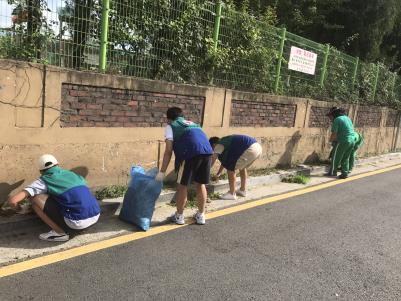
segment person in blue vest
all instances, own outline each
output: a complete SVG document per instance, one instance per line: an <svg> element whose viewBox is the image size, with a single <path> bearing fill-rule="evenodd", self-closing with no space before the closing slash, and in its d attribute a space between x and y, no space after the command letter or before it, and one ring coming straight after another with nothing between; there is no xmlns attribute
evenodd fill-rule
<svg viewBox="0 0 401 301"><path fill-rule="evenodd" d="M100 214L100 208L96 199L90 191L86 184L85 180L80 176L71 171L60 168L57 160L53 155L45 154L39 158L39 168L41 176L21 191L7 200L12 207L17 207L18 203L28 198L31 200L33 209L36 213L52 230L46 233L40 234L39 238L46 241L61 242L69 240L69 234L78 232L91 226L98 221Z"/></svg>
<svg viewBox="0 0 401 301"><path fill-rule="evenodd" d="M246 197L247 168L262 154L262 147L254 138L244 135L231 135L222 138L214 137L210 138L209 141L214 151L214 154L212 158L212 167L218 158L221 163L220 169L213 178L218 179L224 169L227 169L229 184L229 191L220 197L221 199L230 200L236 200L238 196ZM239 190L236 190L236 170L240 171L241 186Z"/></svg>
<svg viewBox="0 0 401 301"><path fill-rule="evenodd" d="M172 107L167 110L167 114L168 124L165 129L165 141L166 145L162 165L160 171L156 177L156 180L163 181L164 177L172 156L173 151L175 156L175 170L178 174L177 181L178 184L176 196L176 202L177 210L170 218L171 221L181 225L185 223L183 213L187 198L187 187L192 181L195 182L198 205L198 210L194 217L197 224L201 225L205 224L205 206L207 198L207 193L205 184L209 184L210 174L211 158L213 151L206 135L198 124L184 118L182 110L177 107Z"/></svg>

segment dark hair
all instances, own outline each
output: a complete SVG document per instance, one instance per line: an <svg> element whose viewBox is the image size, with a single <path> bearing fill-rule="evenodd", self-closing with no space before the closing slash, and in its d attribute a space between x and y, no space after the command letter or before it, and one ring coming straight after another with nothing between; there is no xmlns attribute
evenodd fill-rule
<svg viewBox="0 0 401 301"><path fill-rule="evenodd" d="M174 121L176 119L180 117L183 117L183 113L181 108L177 107L172 107L167 110L167 119Z"/></svg>
<svg viewBox="0 0 401 301"><path fill-rule="evenodd" d="M209 140L209 142L212 146L218 143L220 139L219 137L213 136L215 137L211 137Z"/></svg>
<svg viewBox="0 0 401 301"><path fill-rule="evenodd" d="M330 117L331 115L334 119L340 116L346 115L346 113L345 109L337 107L333 107L328 111L330 112L326 115Z"/></svg>

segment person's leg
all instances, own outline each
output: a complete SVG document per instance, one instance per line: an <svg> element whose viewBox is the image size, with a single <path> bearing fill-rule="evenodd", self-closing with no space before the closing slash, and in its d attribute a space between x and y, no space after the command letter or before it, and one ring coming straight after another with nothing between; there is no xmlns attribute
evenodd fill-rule
<svg viewBox="0 0 401 301"><path fill-rule="evenodd" d="M37 195L32 198L31 199L32 204L32 208L42 221L46 223L51 229L60 234L64 234L65 232L62 228L53 221L44 211L45 206L46 202L48 199L48 195L44 194L40 194L42 195Z"/></svg>
<svg viewBox="0 0 401 301"><path fill-rule="evenodd" d="M337 168L342 162L343 156L344 158L344 154L348 149L348 144L346 143L337 143L334 149L333 156L333 157L330 168L331 174L328 175L335 176L337 175Z"/></svg>
<svg viewBox="0 0 401 301"><path fill-rule="evenodd" d="M207 192L206 187L204 184L196 183L195 182L196 188L197 204L199 213L204 213L205 211L205 207L207 199Z"/></svg>
<svg viewBox="0 0 401 301"><path fill-rule="evenodd" d="M341 161L341 176L342 178L346 178L348 176L349 172L349 166L350 156L353 150L355 143L351 142L352 143L346 143L346 148L344 145L344 150L343 157Z"/></svg>
<svg viewBox="0 0 401 301"><path fill-rule="evenodd" d="M349 164L348 162L349 166L348 166L349 168L349 173L353 170L355 159L356 154L356 150L357 149L353 148L350 154L349 159Z"/></svg>
<svg viewBox="0 0 401 301"><path fill-rule="evenodd" d="M179 214L183 214L183 213L187 199L187 186L180 184L178 184L176 196L176 201L177 213Z"/></svg>
<svg viewBox="0 0 401 301"><path fill-rule="evenodd" d="M176 197L176 201L177 213L181 215L183 213L187 199L187 195L188 191L187 186L191 183L193 164L192 160L185 160L181 165L179 169L177 181L178 185L177 188Z"/></svg>
<svg viewBox="0 0 401 301"><path fill-rule="evenodd" d="M206 184L208 184L210 179L211 160L211 156L207 155L201 155L194 159L194 165L193 176L196 187L196 191L198 211L194 217L197 224L204 225L205 223L205 210L207 199L207 195Z"/></svg>
<svg viewBox="0 0 401 301"><path fill-rule="evenodd" d="M246 191L247 174L247 169L245 168L240 170L240 175L241 183L240 190L244 192Z"/></svg>
<svg viewBox="0 0 401 301"><path fill-rule="evenodd" d="M228 179L229 183L229 190L230 194L235 195L236 187L236 175L235 171L229 171L227 170Z"/></svg>
<svg viewBox="0 0 401 301"><path fill-rule="evenodd" d="M236 164L235 169L236 169L240 170L241 186L239 192L238 192L240 196L245 196L246 189L247 173L247 168L248 168L261 156L262 152L262 148L260 144L258 143L254 143L243 153L237 161Z"/></svg>

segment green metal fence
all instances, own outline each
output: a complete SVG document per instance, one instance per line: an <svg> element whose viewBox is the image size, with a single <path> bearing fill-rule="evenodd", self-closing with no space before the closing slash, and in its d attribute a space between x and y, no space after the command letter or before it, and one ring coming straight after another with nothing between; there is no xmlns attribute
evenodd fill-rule
<svg viewBox="0 0 401 301"><path fill-rule="evenodd" d="M399 108L401 103L401 78L381 64L368 64L326 45L320 44L275 27L246 13L237 11L219 1L214 2L197 0L0 0L0 57L39 62L79 70L86 70L186 83L217 86L249 91L264 92L294 96L368 104L387 105ZM314 74L303 73L289 69L290 52L293 46L318 55Z"/></svg>

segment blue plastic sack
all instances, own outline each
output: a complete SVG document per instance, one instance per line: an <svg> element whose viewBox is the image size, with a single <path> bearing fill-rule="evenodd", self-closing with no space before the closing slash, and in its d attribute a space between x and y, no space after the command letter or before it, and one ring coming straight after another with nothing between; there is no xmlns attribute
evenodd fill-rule
<svg viewBox="0 0 401 301"><path fill-rule="evenodd" d="M145 173L145 171L143 167L138 165L133 165L131 168L131 169L130 173L131 177L136 173L146 174Z"/></svg>
<svg viewBox="0 0 401 301"><path fill-rule="evenodd" d="M140 171L131 173L131 180L127 191L124 196L123 205L119 217L123 221L136 225L143 230L146 231L150 228L151 221L154 211L155 203L161 192L162 186L162 182L154 180L159 170L157 168L149 170L145 175Z"/></svg>

